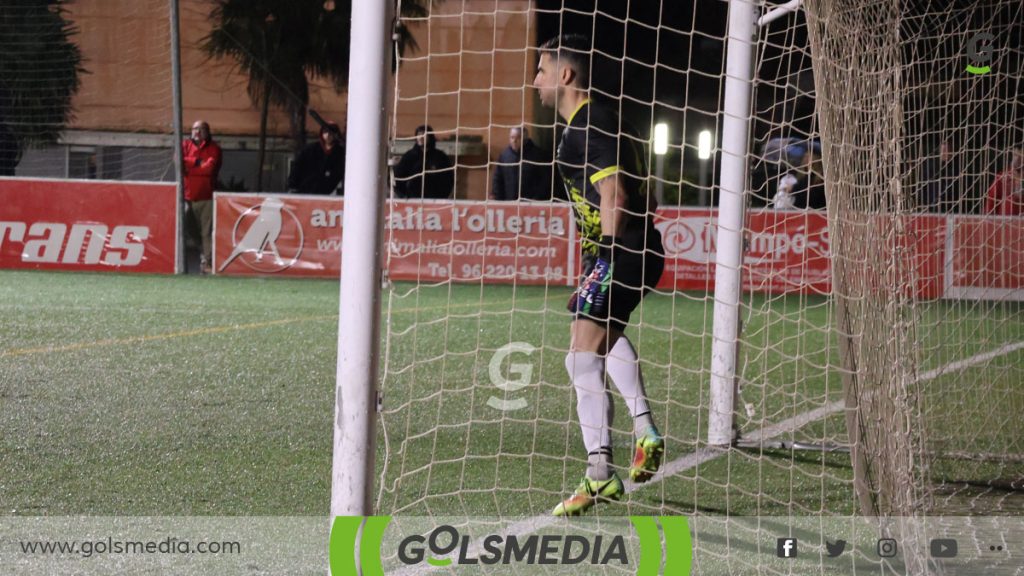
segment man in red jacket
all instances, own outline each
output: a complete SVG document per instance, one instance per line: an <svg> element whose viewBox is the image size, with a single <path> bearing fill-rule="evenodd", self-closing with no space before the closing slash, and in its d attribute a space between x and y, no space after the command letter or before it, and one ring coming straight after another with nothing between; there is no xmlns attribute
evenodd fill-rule
<svg viewBox="0 0 1024 576"><path fill-rule="evenodd" d="M202 250L201 263L201 274L210 273L212 262L212 198L222 161L222 152L220 146L211 138L209 124L202 120L198 120L192 125L191 138L184 141L182 145L182 153L184 173L184 195L186 203L186 230L193 230L197 228L200 232Z"/></svg>
<svg viewBox="0 0 1024 576"><path fill-rule="evenodd" d="M1024 215L1024 173L1024 150L1015 149L1010 152L1010 163L1006 170L998 174L996 178L986 193L984 209L984 213L989 214L1012 216Z"/></svg>

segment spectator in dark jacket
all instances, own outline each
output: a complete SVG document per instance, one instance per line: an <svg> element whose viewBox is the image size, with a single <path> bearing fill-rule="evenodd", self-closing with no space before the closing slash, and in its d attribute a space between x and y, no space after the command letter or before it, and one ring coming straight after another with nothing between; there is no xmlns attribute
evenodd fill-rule
<svg viewBox="0 0 1024 576"><path fill-rule="evenodd" d="M0 110L0 176L14 176L16 168L19 162L20 151L17 139L10 129L8 129L7 124L2 115L4 110Z"/></svg>
<svg viewBox="0 0 1024 576"><path fill-rule="evenodd" d="M922 185L919 200L919 205L922 209L933 212L960 212L959 199L956 194L956 180L960 174L955 162L953 146L951 141L943 141L935 153L925 160L922 171L921 180Z"/></svg>
<svg viewBox="0 0 1024 576"><path fill-rule="evenodd" d="M330 195L344 182L345 164L345 151L338 125L333 122L329 122L320 128L318 141L307 145L300 151L293 164L288 180L289 191L305 194Z"/></svg>
<svg viewBox="0 0 1024 576"><path fill-rule="evenodd" d="M451 197L454 183L454 169L449 156L436 147L436 139L431 126L426 125L416 128L416 144L404 154L394 170L395 180L395 196L402 198L427 198L442 199Z"/></svg>
<svg viewBox="0 0 1024 576"><path fill-rule="evenodd" d="M494 200L516 200L520 199L537 200L550 200L552 196L552 178L551 169L552 159L549 153L538 147L529 139L527 129L517 127L511 129L509 135L509 146L500 154L494 173L490 198Z"/></svg>

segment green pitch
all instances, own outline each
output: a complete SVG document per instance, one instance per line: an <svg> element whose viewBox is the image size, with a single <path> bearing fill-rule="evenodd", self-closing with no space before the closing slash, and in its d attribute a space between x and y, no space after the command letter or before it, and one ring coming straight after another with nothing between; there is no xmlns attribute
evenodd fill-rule
<svg viewBox="0 0 1024 576"><path fill-rule="evenodd" d="M0 515L326 515L329 507L339 284L329 281L138 276L0 271ZM562 363L567 344L566 287L422 286L399 284L385 294L384 399L378 430L376 499L382 513L505 515L545 515L576 483L584 468L574 400ZM676 464L676 474L638 489L603 514L847 514L855 511L848 454L777 450L705 453L712 303L703 293L649 296L628 333L639 349L656 419L669 439L665 460ZM763 298L745 298L742 399L753 411L740 420L745 432L788 421L842 398L829 301L822 297ZM994 312L983 306L933 304L923 311L956 327L954 335L936 330L922 336L924 349L951 346L947 361L1024 339L1018 307ZM773 439L843 443L847 437L841 412L782 428ZM976 368L986 378L1018 378L1024 355L1018 350ZM619 399L615 423L616 465L629 466L629 416ZM499 358L494 355L512 342L532 346ZM501 380L522 378L526 387L498 387L492 372ZM952 463L941 469L953 481L966 467ZM969 465L1001 478L1006 466ZM994 430L981 441L997 443L1006 430ZM988 411L1017 406L1019 394ZM963 393L946 410L963 410ZM494 408L499 401L515 402L515 409ZM934 386L956 386L940 376ZM1020 419L1006 418L1004 426L1019 426ZM999 509L1013 506L1003 495ZM966 408L982 410L976 398Z"/></svg>

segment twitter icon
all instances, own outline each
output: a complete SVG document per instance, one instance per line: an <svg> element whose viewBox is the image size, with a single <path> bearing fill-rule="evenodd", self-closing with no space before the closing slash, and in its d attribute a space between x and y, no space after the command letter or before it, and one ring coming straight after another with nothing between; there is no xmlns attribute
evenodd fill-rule
<svg viewBox="0 0 1024 576"><path fill-rule="evenodd" d="M829 557L836 557L843 553L845 549L847 542L844 540L839 540L834 543L830 542L826 539L826 547Z"/></svg>

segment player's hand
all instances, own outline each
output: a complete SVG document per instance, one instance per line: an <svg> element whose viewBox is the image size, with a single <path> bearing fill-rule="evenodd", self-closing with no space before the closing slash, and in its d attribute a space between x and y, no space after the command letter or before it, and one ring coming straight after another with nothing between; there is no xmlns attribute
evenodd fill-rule
<svg viewBox="0 0 1024 576"><path fill-rule="evenodd" d="M568 308L571 312L601 315L606 308L608 301L608 296L612 275L612 265L604 257L598 257L591 272L582 282L569 301Z"/></svg>

